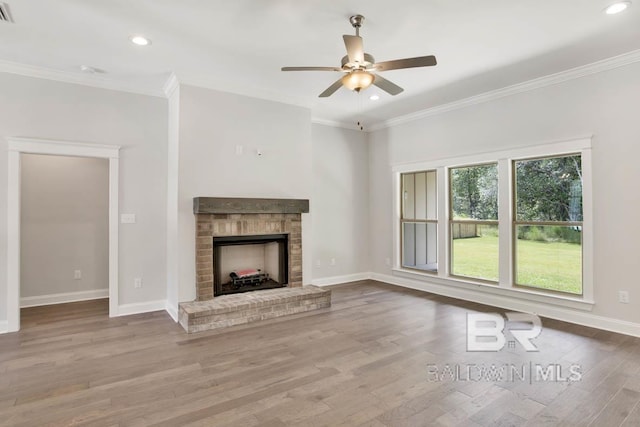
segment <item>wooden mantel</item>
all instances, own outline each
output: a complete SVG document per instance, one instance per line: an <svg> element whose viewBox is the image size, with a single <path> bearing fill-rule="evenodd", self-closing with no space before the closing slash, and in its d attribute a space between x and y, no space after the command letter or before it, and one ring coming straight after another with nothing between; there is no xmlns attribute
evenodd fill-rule
<svg viewBox="0 0 640 427"><path fill-rule="evenodd" d="M309 212L309 199L274 199L252 198L231 198L209 197L194 197L193 203L194 214L250 214L273 213L296 214Z"/></svg>

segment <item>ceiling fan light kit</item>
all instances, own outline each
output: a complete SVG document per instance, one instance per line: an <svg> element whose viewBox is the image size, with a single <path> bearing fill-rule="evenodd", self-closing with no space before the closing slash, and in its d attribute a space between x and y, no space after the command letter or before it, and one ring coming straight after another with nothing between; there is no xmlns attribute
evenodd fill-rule
<svg viewBox="0 0 640 427"><path fill-rule="evenodd" d="M437 62L435 56L426 56L388 61L376 63L374 57L364 51L362 38L359 34L364 18L361 14L349 17L350 24L355 28L355 35L342 35L348 55L341 59L341 67L283 67L281 71L338 71L346 74L335 82L319 95L319 97L326 97L330 96L343 86L352 91L360 92L373 85L394 96L401 93L404 89L379 75L374 73L385 71L400 69L431 66L435 66Z"/></svg>
<svg viewBox="0 0 640 427"><path fill-rule="evenodd" d="M362 90L366 89L373 84L375 80L375 76L371 73L366 71L360 70L354 70L341 78L342 85L350 90L358 92Z"/></svg>

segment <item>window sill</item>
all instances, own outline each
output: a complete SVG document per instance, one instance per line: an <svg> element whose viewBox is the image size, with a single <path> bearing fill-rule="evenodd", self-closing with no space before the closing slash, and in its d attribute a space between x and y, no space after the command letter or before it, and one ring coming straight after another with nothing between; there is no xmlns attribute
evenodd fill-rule
<svg viewBox="0 0 640 427"><path fill-rule="evenodd" d="M419 272L401 268L392 268L392 275L445 287L454 287L458 289L480 292L487 294L513 298L524 301L547 304L584 311L591 311L595 302L578 296L574 297L570 296L540 292L533 290L518 288L501 286L497 284L492 284L450 277L446 278L432 274Z"/></svg>

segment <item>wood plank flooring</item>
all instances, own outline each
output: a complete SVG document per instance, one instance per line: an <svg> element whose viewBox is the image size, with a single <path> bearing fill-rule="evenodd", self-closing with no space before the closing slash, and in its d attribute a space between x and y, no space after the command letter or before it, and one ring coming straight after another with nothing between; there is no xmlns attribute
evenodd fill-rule
<svg viewBox="0 0 640 427"><path fill-rule="evenodd" d="M541 336L534 341L541 351L529 354L517 346L493 353L466 352L466 312L499 312L494 308L369 281L333 287L332 308L240 327L188 335L163 312L109 319L107 300L23 309L21 333L0 335L0 426L88 425L93 426L359 426L640 426L640 339L545 319ZM567 367L574 363L582 369L581 381L535 381L529 378L481 377L472 380L444 375L434 377L434 368L442 373L446 366L522 366L529 368L537 364Z"/></svg>

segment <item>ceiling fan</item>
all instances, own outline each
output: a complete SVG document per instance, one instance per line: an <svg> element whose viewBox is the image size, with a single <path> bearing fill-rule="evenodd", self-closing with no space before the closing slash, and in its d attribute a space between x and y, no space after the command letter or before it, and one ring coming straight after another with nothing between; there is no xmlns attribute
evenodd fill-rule
<svg viewBox="0 0 640 427"><path fill-rule="evenodd" d="M380 62L376 63L373 56L364 52L363 40L358 33L365 18L361 15L354 15L349 18L350 23L355 29L355 35L342 35L348 54L341 59L341 67L282 67L281 71L337 71L345 74L318 96L321 97L329 97L342 86L354 91L359 92L367 88L373 84L393 96L400 94L404 89L379 75L374 73L376 72L417 67L434 66L438 63L434 55Z"/></svg>

